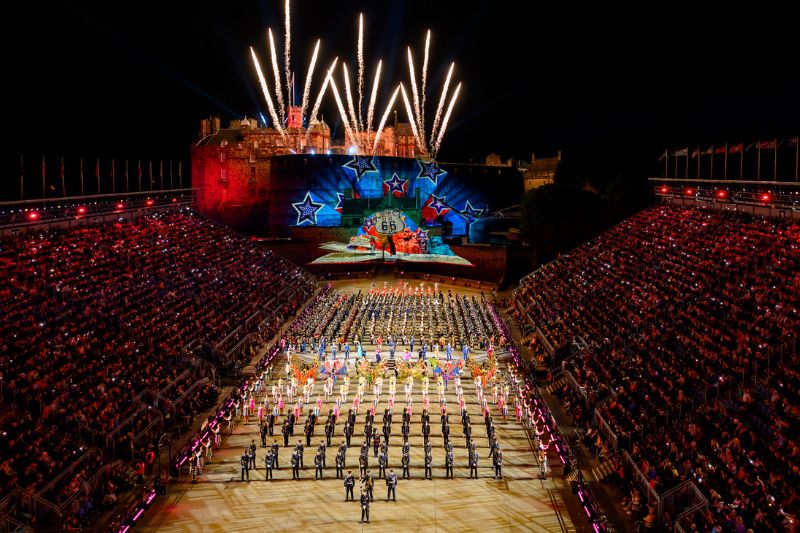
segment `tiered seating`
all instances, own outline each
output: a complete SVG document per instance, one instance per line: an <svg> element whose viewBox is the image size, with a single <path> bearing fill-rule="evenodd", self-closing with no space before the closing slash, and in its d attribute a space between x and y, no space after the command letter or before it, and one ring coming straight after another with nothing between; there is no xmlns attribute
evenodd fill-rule
<svg viewBox="0 0 800 533"><path fill-rule="evenodd" d="M193 387L206 369L181 350L191 342L215 348L234 331L243 338L260 324L247 318L267 318L258 338L266 338L313 292L314 280L300 269L230 231L186 210L67 230L23 235L0 242L0 309L0 363L5 401L16 404L18 427L9 427L0 443L3 492L15 486L35 489L89 448L89 441L98 447L109 446L104 458L115 452L130 460L131 442L141 449L148 444L134 439L156 415L141 408L143 391L158 397L156 405L170 417L192 414L218 395L210 383ZM134 414L130 427L119 425Z"/></svg>
<svg viewBox="0 0 800 533"><path fill-rule="evenodd" d="M800 228L792 223L734 213L663 205L642 212L527 277L516 294L519 320L532 320L554 346L563 346L579 335L590 344L589 355L570 361L567 367L591 400L590 410L600 402L601 415L660 494L686 479L693 479L715 505L716 519L734 530L739 522L758 530L772 530L800 510L796 489L800 454L797 441L800 418L796 346L800 322ZM589 421L582 399L567 384L561 394L581 421Z"/></svg>

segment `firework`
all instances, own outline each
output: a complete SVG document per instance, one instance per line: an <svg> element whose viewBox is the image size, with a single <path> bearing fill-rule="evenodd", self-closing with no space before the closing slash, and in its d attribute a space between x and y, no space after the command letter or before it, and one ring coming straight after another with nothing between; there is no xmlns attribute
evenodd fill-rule
<svg viewBox="0 0 800 533"><path fill-rule="evenodd" d="M307 74L303 92L303 96L301 112L301 117L305 117L308 105L311 86L311 82L321 42L321 40L318 40L315 47L309 67Z"/></svg>
<svg viewBox="0 0 800 533"><path fill-rule="evenodd" d="M383 115L379 123L376 133L373 146L373 154L376 153L380 138L386 122L390 113L393 108L397 95L400 90L401 86L399 85L395 90L392 95ZM380 73L380 63L378 71Z"/></svg>
<svg viewBox="0 0 800 533"><path fill-rule="evenodd" d="M337 63L338 61L338 57L333 60L333 61L329 69L322 86L318 94L313 107L312 110L309 121L309 126L316 118L325 92L329 84Z"/></svg>
<svg viewBox="0 0 800 533"><path fill-rule="evenodd" d="M347 136L349 136L351 140L355 139L354 133L349 123L346 112L344 107L337 87L334 79L331 72L330 74L329 72L328 79L335 99Z"/></svg>
<svg viewBox="0 0 800 533"><path fill-rule="evenodd" d="M290 0L285 0L285 22L284 63L287 91L287 98L292 105L294 104L291 84L291 41L290 18Z"/></svg>
<svg viewBox="0 0 800 533"><path fill-rule="evenodd" d="M418 145L421 150L425 150L424 145L421 141L414 118L414 114L405 89L403 84L401 82L400 86L401 92L412 132Z"/></svg>
<svg viewBox="0 0 800 533"><path fill-rule="evenodd" d="M413 97L413 101L415 114L408 116L412 123L416 121L416 127L418 132L417 137L421 147L425 145L423 138L424 134L423 125L421 121L419 94L411 49L409 46L407 50L408 63L410 76L410 84Z"/></svg>
<svg viewBox="0 0 800 533"><path fill-rule="evenodd" d="M366 127L367 131L371 131L373 122L374 110L376 102L378 89L382 66L382 60L380 60L378 64L373 85L369 102L368 110L367 121Z"/></svg>
<svg viewBox="0 0 800 533"><path fill-rule="evenodd" d="M273 36L270 28L268 31L268 37L273 71L275 83L275 91L279 108L279 113L281 120L281 126L283 125L285 118L285 108L280 71Z"/></svg>
<svg viewBox="0 0 800 533"><path fill-rule="evenodd" d="M359 126L355 110L353 98L351 90L349 74L346 64L343 61L342 65L345 88L345 93L350 115L350 123L353 130L358 132Z"/></svg>
<svg viewBox="0 0 800 533"><path fill-rule="evenodd" d="M276 129L280 132L281 135L285 135L285 130L284 130L276 112L274 104L267 86L266 80L264 76L259 62L255 52L252 47L250 49L252 57L263 93L272 119Z"/></svg>
<svg viewBox="0 0 800 533"><path fill-rule="evenodd" d="M434 121L431 133L431 138L435 140L445 102L454 69L455 63L452 63L448 72L442 92L440 96Z"/></svg>
<svg viewBox="0 0 800 533"><path fill-rule="evenodd" d="M431 39L431 30L428 29L424 51L424 58L422 70L422 90L421 99L420 120L421 124L425 125L425 110L427 86L427 78L429 59L429 54ZM431 138L433 138L433 134L431 134Z"/></svg>
<svg viewBox="0 0 800 533"><path fill-rule="evenodd" d="M441 125L441 129L435 144L433 152L434 156L438 152L442 142L452 110L457 99L461 88L461 82L456 87L456 88L450 101L448 108Z"/></svg>
<svg viewBox="0 0 800 533"><path fill-rule="evenodd" d="M357 49L358 69L358 122L359 129L363 129L362 111L364 83L364 47L363 43L364 37L363 18L363 14L359 14L359 23Z"/></svg>

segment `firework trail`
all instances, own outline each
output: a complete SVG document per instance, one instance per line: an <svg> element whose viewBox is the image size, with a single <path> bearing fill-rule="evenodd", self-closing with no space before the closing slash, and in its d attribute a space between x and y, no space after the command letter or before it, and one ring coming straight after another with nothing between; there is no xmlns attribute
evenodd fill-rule
<svg viewBox="0 0 800 533"><path fill-rule="evenodd" d="M274 124L275 128L282 136L285 135L285 131L279 118L276 112L274 104L267 86L267 84L257 57L252 47L251 46L250 50L264 96L267 103L268 109Z"/></svg>
<svg viewBox="0 0 800 533"><path fill-rule="evenodd" d="M442 122L440 131L434 147L434 155L438 152L442 142L447 126L449 119L455 103L458 97L462 85L463 84L459 83L456 88L451 99L446 113Z"/></svg>
<svg viewBox="0 0 800 533"><path fill-rule="evenodd" d="M353 141L355 138L353 130L349 123L349 121L338 90L331 72L328 77L330 86L331 86L334 96L346 133Z"/></svg>
<svg viewBox="0 0 800 533"><path fill-rule="evenodd" d="M358 64L358 129L364 130L362 112L364 85L364 47L363 43L364 39L363 14L359 14L359 23L357 48Z"/></svg>
<svg viewBox="0 0 800 533"><path fill-rule="evenodd" d="M431 30L429 29L427 33L424 51L424 58L422 70L422 85L420 122L424 127L425 123L425 110L427 86L427 77L429 61L429 54L431 39ZM431 134L431 138L433 138L433 134Z"/></svg>
<svg viewBox="0 0 800 533"><path fill-rule="evenodd" d="M371 131L373 122L374 112L377 96L378 89L382 66L382 60L380 60L378 64L372 89L368 108L367 123L365 127L366 131Z"/></svg>
<svg viewBox="0 0 800 533"><path fill-rule="evenodd" d="M396 98L400 90L400 86L398 86L393 93L388 104L384 113L379 123L376 133L372 151L373 155L376 153L380 138L386 122L390 113L393 108ZM380 62L379 64L379 73L380 71Z"/></svg>
<svg viewBox="0 0 800 533"><path fill-rule="evenodd" d="M359 126L355 110L353 98L351 90L349 74L346 64L343 62L342 64L345 88L345 93L350 115L350 120L351 126L354 131L359 131Z"/></svg>
<svg viewBox="0 0 800 533"><path fill-rule="evenodd" d="M421 147L425 145L424 144L422 137L424 133L420 118L420 106L419 95L415 71L411 49L409 46L407 49L408 62L410 77L410 84L412 92L415 115L410 115L409 118L412 123L416 121L417 134L415 134Z"/></svg>
<svg viewBox="0 0 800 533"><path fill-rule="evenodd" d="M274 79L275 79L275 91L279 108L280 124L283 126L285 118L285 107L280 70L278 63L273 36L270 28L268 30L268 35Z"/></svg>
<svg viewBox="0 0 800 533"><path fill-rule="evenodd" d="M421 150L425 150L425 148L421 141L413 115L413 111L403 84L401 82L400 86L401 92L412 132L418 145Z"/></svg>
<svg viewBox="0 0 800 533"><path fill-rule="evenodd" d="M291 84L291 41L290 18L290 0L285 0L285 35L284 64L287 89L287 98L290 102L290 105L294 105Z"/></svg>
<svg viewBox="0 0 800 533"><path fill-rule="evenodd" d="M301 117L305 116L308 106L311 86L311 82L316 63L321 42L319 39L316 44L308 70L304 87L301 113Z"/></svg>
<svg viewBox="0 0 800 533"><path fill-rule="evenodd" d="M329 69L328 68L328 73L318 94L313 107L311 113L309 120L309 127L316 118L318 114L324 94L329 84L337 63L338 61L338 57L333 60L333 61Z"/></svg>
<svg viewBox="0 0 800 533"><path fill-rule="evenodd" d="M439 101L431 133L431 138L435 140L438 127L441 119L441 115L443 110L449 88L450 83L454 68L455 63L453 62L448 72L442 92Z"/></svg>

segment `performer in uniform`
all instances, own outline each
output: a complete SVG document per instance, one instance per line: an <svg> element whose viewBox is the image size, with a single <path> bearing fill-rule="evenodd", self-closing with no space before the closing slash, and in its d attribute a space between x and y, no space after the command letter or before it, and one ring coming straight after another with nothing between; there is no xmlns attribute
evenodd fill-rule
<svg viewBox="0 0 800 533"><path fill-rule="evenodd" d="M250 461L248 451L246 447L240 459L241 471L241 481L244 482L246 477L249 483L249 463Z"/></svg>
<svg viewBox="0 0 800 533"><path fill-rule="evenodd" d="M347 474L344 478L344 485L346 492L346 497L345 501L354 500L354 496L353 491L355 483L354 477L349 469Z"/></svg>
<svg viewBox="0 0 800 533"><path fill-rule="evenodd" d="M297 451L292 452L291 460L292 474L292 479L300 479L299 472L299 459Z"/></svg>
<svg viewBox="0 0 800 533"><path fill-rule="evenodd" d="M392 501L396 502L396 489L398 480L396 474L391 470L386 478L387 492L387 496L386 501L388 502L391 495Z"/></svg>
<svg viewBox="0 0 800 533"><path fill-rule="evenodd" d="M361 522L369 523L369 511L370 499L368 495L364 492L362 492L360 497L361 509L362 510L361 515Z"/></svg>

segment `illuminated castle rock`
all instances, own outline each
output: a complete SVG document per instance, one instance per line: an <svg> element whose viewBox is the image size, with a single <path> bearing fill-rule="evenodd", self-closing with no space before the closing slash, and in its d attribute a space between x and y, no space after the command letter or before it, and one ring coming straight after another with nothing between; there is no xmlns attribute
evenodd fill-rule
<svg viewBox="0 0 800 533"><path fill-rule="evenodd" d="M307 128L302 125L301 107L288 107L286 135L273 128L261 125L254 119L232 120L227 128L222 128L219 116L201 120L200 139L191 147L192 173L192 186L197 189L197 208L235 226L251 225L243 221L251 221L256 226L266 215L262 206L268 205L268 197L277 184L272 183L274 158L278 156L303 155L353 155L371 151L362 149L373 145L375 132L365 132L360 139L346 139L347 144L333 144L330 128L324 120L312 122ZM394 124L384 128L375 155L406 158L415 158L418 154L411 126L406 123L398 123L395 115Z"/></svg>

